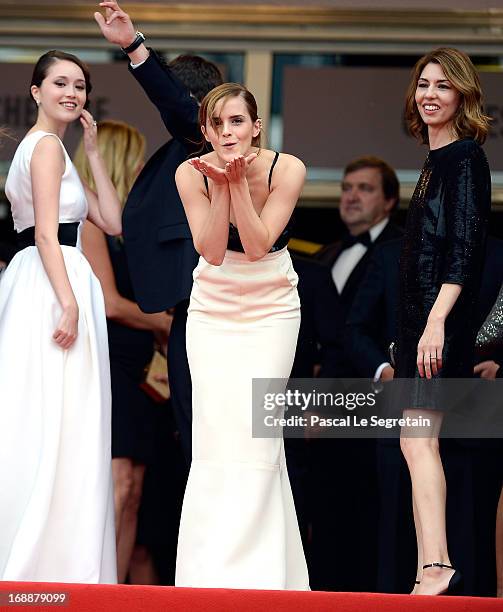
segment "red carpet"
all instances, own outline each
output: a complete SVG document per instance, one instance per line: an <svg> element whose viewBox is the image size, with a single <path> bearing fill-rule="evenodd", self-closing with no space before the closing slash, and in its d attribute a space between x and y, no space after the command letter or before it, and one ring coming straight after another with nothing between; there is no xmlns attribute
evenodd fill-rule
<svg viewBox="0 0 503 612"><path fill-rule="evenodd" d="M476 612L503 611L503 599L456 597L435 597L357 593L296 592L288 591L250 591L223 589L192 589L167 587L108 585L85 585L45 583L20 583L2 582L0 586L0 610L20 611L27 610L34 612L64 610L90 612L267 612L316 612L320 611L353 612L431 612ZM63 605L32 604L28 606L19 603L7 605L7 593L67 593L68 601Z"/></svg>

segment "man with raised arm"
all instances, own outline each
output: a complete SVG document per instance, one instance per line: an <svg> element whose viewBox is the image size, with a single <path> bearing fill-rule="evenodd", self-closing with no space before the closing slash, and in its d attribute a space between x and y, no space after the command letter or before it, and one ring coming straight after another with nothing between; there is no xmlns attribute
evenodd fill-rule
<svg viewBox="0 0 503 612"><path fill-rule="evenodd" d="M146 48L144 35L136 30L128 14L124 12L116 1L106 1L100 3L106 15L96 12L94 16L105 38L110 42L119 46L129 57L129 70L158 110L171 138L149 160L139 175L129 195L123 214L123 233L130 274L136 299L142 310L154 313L174 307L174 317L168 346L169 374L172 403L185 457L189 464L191 459L191 427L192 415L190 374L187 361L185 343L185 327L189 297L192 285L192 273L198 258L184 211L174 180L175 171L180 164L198 150L201 137L197 120L199 103L206 93L222 82L221 74L214 64L198 56L188 55L179 56L166 66L153 49Z"/></svg>

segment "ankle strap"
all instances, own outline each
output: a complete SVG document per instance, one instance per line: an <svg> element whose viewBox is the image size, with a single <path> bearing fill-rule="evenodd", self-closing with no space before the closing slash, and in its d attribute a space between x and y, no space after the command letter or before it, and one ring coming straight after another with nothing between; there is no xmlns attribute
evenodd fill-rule
<svg viewBox="0 0 503 612"><path fill-rule="evenodd" d="M437 567L451 569L455 569L453 566L446 564L438 562L434 562L429 564L423 565L423 569L426 569L432 567Z"/></svg>

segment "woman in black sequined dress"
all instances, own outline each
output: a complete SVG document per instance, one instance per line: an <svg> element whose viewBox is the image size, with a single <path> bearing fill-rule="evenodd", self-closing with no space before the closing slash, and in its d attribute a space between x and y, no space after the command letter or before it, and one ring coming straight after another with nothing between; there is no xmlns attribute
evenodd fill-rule
<svg viewBox="0 0 503 612"><path fill-rule="evenodd" d="M429 152L409 207L405 239L400 262L401 286L396 377L415 379L407 396L404 416L429 418L432 425L430 431L421 433L424 437L406 437L412 433L402 428L401 446L411 474L415 523L418 546L418 574L414 593L433 595L455 590L462 577L451 565L447 549L445 522L445 478L438 448L438 434L442 421L441 407L426 390L420 379L470 377L473 371L476 333L475 305L479 287L487 223L490 210L490 173L486 157L479 144L484 142L488 129L488 118L483 114L480 83L473 64L465 54L454 49L442 48L428 53L416 64L407 94L406 117L411 134L429 146Z"/></svg>

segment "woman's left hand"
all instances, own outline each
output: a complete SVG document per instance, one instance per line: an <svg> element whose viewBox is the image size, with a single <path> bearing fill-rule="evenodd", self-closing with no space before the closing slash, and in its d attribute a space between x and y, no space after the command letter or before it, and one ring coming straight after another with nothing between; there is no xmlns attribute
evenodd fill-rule
<svg viewBox="0 0 503 612"><path fill-rule="evenodd" d="M417 365L420 377L432 378L432 375L437 375L442 367L442 355L444 343L444 321L439 319L435 320L428 319L426 326L418 344L417 355Z"/></svg>
<svg viewBox="0 0 503 612"><path fill-rule="evenodd" d="M245 157L241 155L230 162L226 163L225 172L227 179L230 183L238 183L244 180L246 177L247 172L250 165L257 157L257 153L252 153Z"/></svg>
<svg viewBox="0 0 503 612"><path fill-rule="evenodd" d="M97 141L97 124L90 113L86 110L82 110L80 121L83 128L83 136L84 148L87 155L98 152Z"/></svg>

